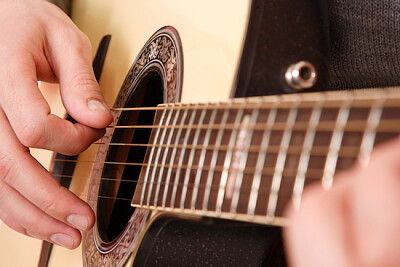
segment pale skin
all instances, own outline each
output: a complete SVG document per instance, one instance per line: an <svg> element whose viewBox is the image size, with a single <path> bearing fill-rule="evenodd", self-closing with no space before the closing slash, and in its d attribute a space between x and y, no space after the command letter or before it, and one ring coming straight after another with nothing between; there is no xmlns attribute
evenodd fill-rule
<svg viewBox="0 0 400 267"><path fill-rule="evenodd" d="M42 148L66 154L78 154L104 134L104 129L112 120L111 113L105 104L99 87L95 79L91 65L92 56L90 44L87 38L62 11L53 5L41 0L1 0L0 8L0 95L0 219L11 228L23 234L52 242L70 249L76 248L81 242L80 230L90 229L94 223L94 213L88 205L59 184L29 153L29 148ZM51 114L49 106L38 89L38 81L59 82L62 101L67 111L78 123L74 124Z"/></svg>
<svg viewBox="0 0 400 267"><path fill-rule="evenodd" d="M92 55L89 40L58 8L42 0L0 0L0 121L0 219L9 226L20 233L52 242L70 249L76 248L81 242L80 230L90 229L94 223L94 213L88 205L59 184L29 153L30 147L47 149L66 154L78 154L103 135L104 129L112 120L110 112L104 103L99 86L95 80L91 66ZM369 166L358 166L337 176L331 190L327 193L320 187L316 186L306 190L299 212L289 208L287 213L293 223L283 230L289 263L294 266L400 266L400 208L400 138L378 148L373 154ZM59 82L62 100L67 112L79 123L73 124L51 114L48 104L40 93L37 81Z"/></svg>
<svg viewBox="0 0 400 267"><path fill-rule="evenodd" d="M400 199L400 139L399 137L378 147L373 151L370 163L365 166L358 164L350 170L337 175L333 186L329 192L324 191L321 186L315 186L306 190L299 212L289 208L287 213L291 220L290 227L284 228L284 233L290 266L305 267L313 266L336 267L358 266L369 267L393 267L400 266L400 211L399 207Z"/></svg>

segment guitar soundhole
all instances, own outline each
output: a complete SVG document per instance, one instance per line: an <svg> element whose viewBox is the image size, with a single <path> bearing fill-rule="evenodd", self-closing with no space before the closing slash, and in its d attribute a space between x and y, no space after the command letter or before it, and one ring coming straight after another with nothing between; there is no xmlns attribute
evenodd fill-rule
<svg viewBox="0 0 400 267"><path fill-rule="evenodd" d="M111 141L105 162L99 190L97 210L97 222L99 234L103 242L108 243L112 242L118 238L125 228L135 209L131 205L131 200L133 196L139 176L145 155L151 131L151 128L135 128L135 126L140 126L153 125L155 110L148 111L122 111L117 124L119 126L133 126L125 128L116 128ZM133 88L124 105L125 108L136 107L152 107L163 102L163 81L161 77L160 72L157 68L150 68L141 78L136 84L136 88Z"/></svg>

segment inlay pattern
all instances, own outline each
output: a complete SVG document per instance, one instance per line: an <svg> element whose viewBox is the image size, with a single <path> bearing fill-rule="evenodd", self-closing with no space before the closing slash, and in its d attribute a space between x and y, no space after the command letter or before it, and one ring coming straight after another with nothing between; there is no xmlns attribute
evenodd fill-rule
<svg viewBox="0 0 400 267"><path fill-rule="evenodd" d="M121 88L114 105L113 112L114 119L112 125L114 126L118 125L119 119L128 97L130 95L143 74L153 64L161 65L163 85L164 89L164 102L175 102L179 101L182 82L183 61L180 41L177 31L171 27L165 27L156 32L145 45L132 66ZM85 266L121 266L125 262L132 252L134 246L149 216L149 211L141 209L136 209L127 224L124 230L116 240L105 246L99 234L97 224L91 230L84 233L83 250L83 257ZM95 212L97 217L98 196L100 196L99 187L100 186L99 179L102 175L105 164L105 160L110 147L110 143L116 127L110 127L103 138L97 154L96 163L92 171L92 176L88 194L88 202Z"/></svg>

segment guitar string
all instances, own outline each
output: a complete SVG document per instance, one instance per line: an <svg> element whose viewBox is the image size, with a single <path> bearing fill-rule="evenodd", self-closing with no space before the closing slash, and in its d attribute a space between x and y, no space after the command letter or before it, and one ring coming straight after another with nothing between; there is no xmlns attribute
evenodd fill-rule
<svg viewBox="0 0 400 267"><path fill-rule="evenodd" d="M79 197L86 200L86 201L95 200L100 198L101 199L115 200L126 201L132 202L133 198L113 197L101 195L98 195L89 197L89 195L87 194L78 194L78 198ZM283 197L291 196L292 194L292 190L288 189L284 188L286 189L280 189L280 196ZM258 196L261 197L265 196L269 196L270 192L269 190L259 190L258 192ZM211 190L213 191L217 191L219 189L217 188L212 188ZM248 194L250 195L250 191L249 193L242 193L242 196ZM162 197L162 195L159 196Z"/></svg>
<svg viewBox="0 0 400 267"><path fill-rule="evenodd" d="M139 181L135 179L133 180L120 179L108 177L92 178L94 177L85 177L61 175L55 175L53 176L63 178L77 179L79 180L84 179L88 180L84 186L91 185L97 185L104 181L126 182L140 184L144 183ZM316 180L316 181L321 179L321 176L316 173L321 172L322 168L308 168L306 180ZM295 175L297 168L286 168L283 175L288 176ZM274 171L274 168L270 168L268 169L264 169L262 173L263 176L272 175ZM255 172L248 168L243 172L246 174L251 174ZM211 186L211 190L217 189L220 187L217 183ZM172 182L167 185L173 185L177 184L179 186L184 186L184 183L176 183ZM158 182L156 181L152 184L158 184L166 186L166 182ZM188 189L189 188L196 186L195 184L191 183L187 184ZM241 189L245 191L251 188L251 187L242 186ZM205 188L206 185L202 184L198 184L198 188ZM199 167L197 166L192 166L188 169L195 170ZM222 172L222 167L213 170L217 172ZM102 197L110 199L113 199L113 197L107 196L101 196L101 195L97 197ZM209 166L200 166L205 170L209 169ZM90 180L99 181L99 183L94 183ZM179 168L187 168L189 167L181 166ZM178 168L179 166L175 165L175 168ZM148 185L151 182L147 182ZM355 158L352 159L355 160ZM279 191L282 192L282 190ZM131 201L131 199L128 200Z"/></svg>
<svg viewBox="0 0 400 267"><path fill-rule="evenodd" d="M139 182L139 180L135 179L132 180L120 179L105 177L96 178L90 177L79 177L67 175L53 175L56 177L74 179L88 179L88 181L82 186L85 187L89 185L94 186L101 185L99 184L103 181L122 182L135 183L138 185L144 184L143 182ZM166 183L162 181L160 182L155 181L151 184L156 185L167 186L176 185L181 187L185 186L190 189L196 187L203 189L208 186L205 184L198 184L198 185L189 182L187 185L181 182L174 182ZM306 179L311 180L317 181L321 179L321 175L317 175L314 172L314 177L310 177L309 174ZM285 171L283 176L289 176L287 173L295 174L297 169L292 168ZM221 186L218 184L212 184L210 188L212 190L218 190ZM101 198L101 197L109 199L120 199L117 197L113 197L101 195L97 196ZM259 193L266 190L266 195L268 195L270 188L264 188L264 190L261 188L258 195L264 195ZM272 170L266 171L264 169L262 175L272 175ZM240 190L248 191L252 186L242 186ZM291 188L284 188L279 191L282 192L288 191L292 192ZM313 171L317 172L321 169L310 169L309 171L313 172ZM97 184L92 181L99 181ZM80 195L83 197L88 195ZM145 184L150 184L150 181ZM131 201L131 199L128 200Z"/></svg>
<svg viewBox="0 0 400 267"><path fill-rule="evenodd" d="M107 177L102 177L100 178L92 178L92 179L101 181L110 180L108 181L129 182L135 182L139 184L137 180L129 180L119 179ZM139 166L156 167L161 167L161 164L148 164L132 163L114 162L114 164L129 165L133 164ZM262 175L272 175L275 169L271 168L270 170L264 170ZM290 173L294 174L297 169L290 169L286 168L285 173ZM64 160L56 159L55 162L61 162L59 161L70 162L78 162L75 160ZM186 169L189 167L173 165L172 168L179 168ZM254 172L248 168L244 172L244 174L251 174ZM312 172L321 171L321 169L313 169L308 168L308 172ZM188 169L193 170L197 170L200 166L196 166L192 166ZM222 167L218 168L217 166L214 171L218 172L222 172ZM53 175L58 177L71 178L72 180L72 176L69 177L61 175ZM201 167L204 171L210 168L209 166L202 166ZM79 179L89 179L89 177L73 177ZM165 185L165 183L159 182L154 182L154 184L158 184ZM179 187L184 185L182 183L178 183ZM88 163L94 163L96 162L90 161L85 162ZM102 162L106 164L111 164L111 162ZM311 179L309 175L308 175L307 179ZM243 188L243 190L247 190L249 188ZM163 167L172 167L167 165ZM351 158L355 159L355 155ZM203 187L200 184L199 188ZM359 148L358 146L354 147L355 148ZM322 178L319 176L317 176L318 178ZM91 183L89 181L87 184ZM349 157L349 154L346 155ZM82 163L83 161L79 161Z"/></svg>
<svg viewBox="0 0 400 267"><path fill-rule="evenodd" d="M109 161L103 161L101 162L93 160L80 160L59 159L55 158L53 162L79 163L92 164L98 163L99 164L129 165L134 166L149 167L159 167L162 165L160 164L134 163L135 162ZM338 155L342 158L353 158L357 156L359 151L360 145L343 145ZM121 146L142 147L150 147L176 149L184 149L182 148L191 149L203 149L201 145L192 146L160 145L135 144L129 145L121 144ZM314 146L310 152L310 156L326 156L326 152L328 151L329 147L328 145L321 145L319 146ZM301 154L302 150L302 146L290 146L286 152L288 155L297 156ZM274 156L278 154L280 146L270 146L267 150L267 155ZM242 151L244 152L255 153L260 153L260 146L253 145ZM219 152L225 152L229 149L226 145L222 145L218 148L221 148ZM210 146L206 148L206 149L211 151L215 146ZM173 167L178 167L177 165L173 165Z"/></svg>
<svg viewBox="0 0 400 267"><path fill-rule="evenodd" d="M101 177L99 178L93 178L91 179L100 181L99 184L103 181L108 180L108 181L125 182L130 182L140 184L137 180L131 180L119 179L107 177ZM54 175L55 177L59 177L79 179L88 179L91 177L77 177L62 175ZM129 163L135 165L155 167L161 167L161 164L151 164ZM272 175L275 169L271 168L268 170L263 169L262 175ZM297 168L290 169L286 168L284 176L288 176L287 173L292 173L292 175L296 173ZM204 170L210 169L210 166L191 166L189 169L196 170L200 167ZM321 171L321 169L315 168L308 168L308 173L311 173ZM247 168L244 170L244 174L251 174L255 172L248 168ZM172 168L181 168L186 169L189 167L174 165L173 164ZM214 171L219 172L223 171L223 167L216 167ZM56 160L54 161L74 162L78 162L75 160ZM152 184L160 184L165 186L165 183L161 182L155 182ZM316 180L321 178L321 175L314 175ZM106 196L98 196L103 198L113 199L112 197ZM211 189L215 188L219 188L219 185L212 185ZM122 165L128 165L128 164L121 162L114 162ZM189 182L188 187L194 187L195 185ZM308 180L312 179L311 175L306 175ZM184 184L178 182L178 186L183 186ZM89 180L85 185L86 186L92 182ZM86 161L86 163L94 163L96 162L90 161ZM201 188L205 187L205 185L197 185ZM247 190L250 188L242 187L243 190ZM359 148L357 145L355 148ZM176 184L174 183L168 183L171 184ZM356 157L351 157L354 159ZM171 167L167 165L166 167ZM91 183L93 185L97 185L95 184Z"/></svg>
<svg viewBox="0 0 400 267"><path fill-rule="evenodd" d="M132 201L133 197L129 199L127 198L116 197L104 195L98 195L92 196L88 199L89 195L88 194L84 194L82 193L77 195L82 198L86 198L87 200L92 199L102 198L106 199L115 200ZM280 196L287 196L292 195L292 189L286 187L280 189ZM270 189L266 187L262 187L258 192L258 196L268 196L270 193ZM216 184L211 186L211 191L218 191L220 187L220 186ZM197 185L197 186L200 190L204 189L208 186L204 184L202 185ZM193 189L196 185L189 183L187 186L188 189ZM242 196L251 193L250 191L246 192L242 192ZM244 190L250 189L250 187L246 187L248 188L241 188ZM177 185L181 186L184 184L180 183ZM165 186L165 182L160 184ZM146 191L145 196L149 193ZM170 183L171 186L175 183ZM154 183L157 184L159 183Z"/></svg>
<svg viewBox="0 0 400 267"><path fill-rule="evenodd" d="M200 129L227 130L234 130L238 127L234 123L224 124L210 124L204 123L206 124L180 125L116 125L112 125L105 127L108 129L118 129L122 130L141 129L149 130L156 129L178 129L180 128L194 130ZM396 126L400 120L400 118L390 119L382 118L377 128L377 132L395 131ZM352 131L366 131L367 118L366 120L361 119L359 120L349 120L344 130L349 132ZM252 126L251 130L285 130L286 126L286 120L281 122L275 122L272 127L266 128L266 122L257 122ZM324 121L320 121L316 129L320 131L331 131L335 130L334 120L326 120ZM293 128L294 131L304 131L308 130L309 122L307 121L297 121Z"/></svg>
<svg viewBox="0 0 400 267"><path fill-rule="evenodd" d="M144 128L146 129L161 128L168 129L179 128L176 126L154 126L144 125L124 126L118 125L120 126L110 126L107 128L134 129ZM148 147L152 145L144 144L135 144L111 143L110 141L109 145L132 146L144 146ZM209 125L201 125L201 127L207 128L211 127L217 129L222 126L215 124L211 126ZM260 129L265 131L265 123L257 123L255 127L251 128L257 130L258 125L262 124L263 128ZM128 111L137 110L145 110L142 108L136 108L134 109L128 108L124 109L118 109L124 111L130 110ZM228 129L231 127L232 129L236 126L233 124L229 125L224 125L223 128ZM189 129L197 129L195 128L200 126L193 125L195 126L187 127ZM158 107L153 109L152 110L166 109L162 107ZM114 199L118 199L122 200L131 201L130 199L112 198ZM96 178L102 180L108 179L114 180L110 178ZM111 197L105 196L96 196L102 198L109 198ZM391 123L395 120L385 120ZM384 130L388 130L390 128L385 126ZM106 143L95 143L99 145L104 144L108 144ZM359 121L362 123L365 123L364 119ZM391 126L391 132L395 133L397 132L393 132L393 128ZM165 147L165 145L159 145L159 147ZM237 108L243 108L243 104L241 106ZM219 185L215 185L215 187L219 188ZM189 187L194 185L188 184ZM308 125L308 121L304 123ZM365 131L365 127L361 129ZM129 180L131 183L135 181ZM174 146L167 146L168 147L174 147ZM118 180L122 182L124 180ZM201 187L203 185L197 185ZM175 146L176 147L179 147L179 145ZM354 122L352 121L352 122L354 126ZM178 185L183 185L182 183ZM150 110L152 109L148 109L146 110ZM249 148L250 150L253 148ZM274 127L271 128L274 129ZM146 165L141 165L144 166ZM150 166L152 165L147 165Z"/></svg>
<svg viewBox="0 0 400 267"><path fill-rule="evenodd" d="M198 105L194 106L188 105L179 105L171 104L161 107L144 107L122 108L114 108L111 110L120 111L146 111L167 110L171 110L190 109L193 111L200 109L202 110L207 109L216 110L212 105ZM155 129L153 128L162 129L168 129L181 128L182 126L170 126L164 125L160 126L152 125L113 125L106 127L113 129ZM206 129L211 128L220 129L222 125L216 124L211 125L205 124L203 125L183 126L183 127L191 129L205 128ZM229 103L232 104L233 103L238 106L228 106L228 109L238 108L242 109L247 107L254 110L254 103L250 104L242 102L236 103L233 101ZM382 118L381 122L387 121L386 127L382 127L385 131L394 129L392 127L397 120L386 120ZM296 126L295 125L295 130L307 130L308 122L298 122ZM354 127L355 124L360 123L365 123L367 120L358 120L356 121L352 121L352 126L346 126L346 128L350 127L350 128L355 130L359 130L361 128ZM319 124L318 129L323 126L321 123L324 123L331 127L324 128L321 130L333 130L332 126L330 121L323 121ZM285 122L280 123L280 126L278 121L272 128L272 130L279 129L283 126L283 131L286 126ZM257 122L254 127L255 130L259 129L264 130L265 124L264 122ZM223 126L225 130L226 129L233 129L237 126L233 124L228 124ZM262 109L263 103L258 102L257 108ZM299 123L307 124L305 128L299 127ZM370 105L364 104L366 108L370 108ZM267 103L269 106L265 107L270 110L270 103ZM384 107L389 104L386 103L382 106ZM366 130L363 126L362 130ZM285 108L290 109L290 106ZM389 103L393 105L392 101ZM314 108L314 105L310 106ZM220 109L225 111L226 109ZM362 101L361 107L363 103ZM357 106L358 108L361 106Z"/></svg>
<svg viewBox="0 0 400 267"><path fill-rule="evenodd" d="M131 112L140 111L145 111L186 110L212 110L219 109L217 110L238 109L253 109L256 104L258 109L271 109L271 104L275 103L277 98L272 98L268 100L264 99L262 101L246 102L235 101L235 100L224 102L208 103L208 106L204 103L196 104L186 104L178 103L164 104L154 107L131 107L119 108L115 107L109 109L113 111ZM366 95L363 101L353 103L349 108L371 108L371 102L380 101L380 98L377 99L373 98L368 99ZM387 95L386 100L391 100L382 104L382 108L392 108L390 107L398 108L400 100L395 96ZM324 108L334 109L339 107L343 100L333 99L326 99L325 97ZM299 109L314 108L316 103L312 101L300 101ZM287 101L283 100L278 108L281 109L291 109L293 101ZM354 101L362 100L356 97L352 97Z"/></svg>
<svg viewBox="0 0 400 267"><path fill-rule="evenodd" d="M91 145L105 145L110 146L133 147L161 148L174 149L200 149L213 150L218 146L218 150L223 152L228 149L228 145L222 145L224 144L219 145L207 144L206 148L203 147L203 144L194 145L172 144L155 144L133 143L129 143L107 142L96 142ZM247 147L249 152L259 152L259 145L251 145ZM359 148L359 145L346 145L346 144L342 146L344 150L349 149L354 149ZM317 145L313 146L313 150L325 150L329 146ZM267 150L270 152L279 149L279 145L270 145ZM291 152L296 151L302 147L294 145L288 148ZM399 134L400 130L399 132L392 132L388 134L394 133L392 134Z"/></svg>
<svg viewBox="0 0 400 267"><path fill-rule="evenodd" d="M119 165L129 166L148 167L156 168L163 167L171 168L175 169L180 168L187 169L187 166L179 166L175 164L171 165L153 164L141 163L123 162L103 161L103 162L88 160L79 160L57 159L57 158L52 161L58 163L73 163L94 164ZM359 151L359 146L348 146L343 146L339 155L343 159L347 158L351 159L355 159L358 155ZM309 152L311 156L326 156L327 149L330 148L327 146L316 146ZM287 153L290 155L299 156L302 151L302 146L293 146L288 149ZM278 152L279 146L269 147L266 153L270 156L276 156ZM201 167L204 170L209 170L211 166L205 166L193 165L189 168L192 170L196 170ZM247 152L254 152L259 153L260 149L259 146L250 146ZM246 168L245 174L253 173L252 168ZM263 175L269 175L273 174L273 169L271 168L268 173L264 171ZM217 166L214 171L222 171L222 166ZM142 144L138 144L141 146L151 146L153 145ZM227 149L222 146L220 151L224 151ZM159 147L164 147L169 145L159 145ZM86 179L90 177L82 177L79 179ZM110 178L104 177L104 179L114 179ZM211 145L208 149L213 149ZM308 170L312 172L312 171L309 167ZM291 171L286 168L289 173ZM178 147L176 146L168 146L171 147Z"/></svg>
<svg viewBox="0 0 400 267"><path fill-rule="evenodd" d="M102 199L113 200L118 200L122 201L127 202L127 201L132 202L133 198L114 197L110 196L101 195L89 196L91 195L81 193L77 196L87 201L94 200ZM279 191L279 195L282 199L283 198L291 197L293 193L292 189L288 188L281 188ZM258 195L260 199L264 199L261 197L268 196L269 196L270 192L271 191L267 188L262 188L258 191ZM216 191L220 188L219 187L215 186L211 188L211 191ZM244 196L248 194L250 194L250 192L242 192L241 195ZM187 187L189 188L193 188L193 185L189 186ZM204 185L201 189L205 188L205 186ZM163 196L159 196L160 198Z"/></svg>
<svg viewBox="0 0 400 267"><path fill-rule="evenodd" d="M123 179L111 177L101 177L92 179L96 180L103 181L110 181L127 182L138 183L139 179ZM316 180L322 178L318 174L324 169L320 168L308 168L308 180ZM73 178L79 180L87 180L92 178L91 176L77 176L69 175L55 174L51 174L55 177L64 178ZM210 168L210 166L205 166L205 169L202 165L202 171L207 171L212 170L217 173L221 172L225 169L222 167ZM298 168L286 168L283 175L285 176L289 176L292 174L296 174ZM273 167L266 169L265 167L261 174L264 176L273 175L274 171ZM243 170L244 175L253 174L255 167L254 167ZM197 167L179 167L182 169L189 169L190 171L194 171L198 169ZM150 182L146 183L150 185ZM142 182L138 184L143 184Z"/></svg>

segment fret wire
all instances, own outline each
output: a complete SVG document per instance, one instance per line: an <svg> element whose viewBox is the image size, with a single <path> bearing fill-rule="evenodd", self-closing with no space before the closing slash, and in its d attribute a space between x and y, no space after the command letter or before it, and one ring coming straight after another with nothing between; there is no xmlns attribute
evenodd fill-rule
<svg viewBox="0 0 400 267"><path fill-rule="evenodd" d="M143 205L144 197L146 190L147 183L146 183L149 176L150 168L151 167L147 167L146 170L146 172L144 178L144 182L145 182L143 186L140 201L140 205ZM153 146L152 148L150 151L149 160L150 165L151 163L153 158L154 148ZM160 120L158 125L161 126L165 116L165 109L162 113ZM158 136L160 131L158 129L155 134L155 137L153 141L153 145L157 142Z"/></svg>
<svg viewBox="0 0 400 267"><path fill-rule="evenodd" d="M203 212L207 212L209 199L210 195L210 190L213 179L213 174L215 173L216 161L217 163L218 148L221 144L223 135L223 130L219 128L217 135L215 143L215 148L213 151L210 165L210 169L209 169L206 182L206 186L204 194L203 203ZM228 118L229 113L225 109L221 122L222 124L226 123Z"/></svg>
<svg viewBox="0 0 400 267"><path fill-rule="evenodd" d="M298 103L290 110L287 121L287 128L284 132L282 138L281 145L281 149L278 155L277 160L275 166L275 172L272 179L271 190L268 202L267 211L267 217L271 218L275 217L275 213L277 205L279 191L282 178L282 174L284 167L286 159L286 153L291 137L292 133L292 129L295 122L298 110L297 108L298 104Z"/></svg>
<svg viewBox="0 0 400 267"><path fill-rule="evenodd" d="M337 116L335 129L332 134L331 140L328 153L326 157L323 177L322 178L322 185L325 190L329 190L331 187L333 182L333 178L336 168L338 156L344 133L344 127L346 126L350 111L350 105L352 101L352 98L349 98L340 108L339 113Z"/></svg>
<svg viewBox="0 0 400 267"><path fill-rule="evenodd" d="M234 146L233 145L232 150L233 154L231 158L232 159L229 165L227 175L227 179L225 188L224 192L224 196L226 200L232 200L234 188L236 183L236 181L240 171L242 158L242 154L247 152L246 148L249 141L251 142L251 132L249 137L247 132L252 130L249 125L252 121L253 116L246 114L241 121L240 125L238 125L237 135ZM254 109L252 113L254 115Z"/></svg>
<svg viewBox="0 0 400 267"><path fill-rule="evenodd" d="M261 143L260 149L258 155L255 169L255 173L253 178L251 191L249 199L248 208L248 216L253 217L255 213L256 204L258 200L259 194L258 196L258 191L261 185L261 181L263 169L265 162L267 154L267 150L270 140L271 133L271 129L276 119L277 115L277 108L279 104L278 100L269 112Z"/></svg>
<svg viewBox="0 0 400 267"><path fill-rule="evenodd" d="M217 214L221 213L222 204L227 181L228 173L231 163L235 142L237 138L238 130L241 124L240 122L243 116L244 110L245 109L241 109L237 111L235 119L235 123L238 127L236 129L232 130L229 140L229 146L225 156L223 167L223 169L220 180L220 184L217 196L216 209Z"/></svg>
<svg viewBox="0 0 400 267"><path fill-rule="evenodd" d="M383 93L381 98L375 102L370 111L368 118L366 130L365 130L360 147L360 151L358 155L358 160L362 166L367 166L370 160L370 156L374 145L376 134L376 129L379 124L383 110L383 105L385 101L384 95Z"/></svg>
<svg viewBox="0 0 400 267"><path fill-rule="evenodd" d="M162 176L165 169L168 152L170 150L166 149L169 147L164 147L164 152L161 165L160 168L160 172L159 176L161 180L163 176ZM154 206L157 207L158 198L160 190L161 184L161 183L157 185L157 186L154 199ZM171 130L168 137L167 144L170 144L172 140L174 129L171 129ZM175 116L172 124L175 125L176 125L179 116L179 112L181 110L178 110L178 112L175 113ZM175 112L170 112L173 113Z"/></svg>
<svg viewBox="0 0 400 267"><path fill-rule="evenodd" d="M171 178L172 170L174 168L171 167L175 161L177 150L176 146L175 146L172 151L171 154L170 161L167 174L166 179L167 184L169 184ZM169 188L170 187L166 186L164 188L162 203L162 207L165 208L168 190ZM179 128L175 140L176 143L180 143L179 142L183 128ZM181 125L183 125L186 119L187 115L187 110L184 110L180 124ZM175 176L176 177L175 179L177 179L177 177ZM180 112L180 110L177 111ZM173 181L176 182L175 180Z"/></svg>
<svg viewBox="0 0 400 267"><path fill-rule="evenodd" d="M191 210L195 210L195 205L197 198L201 175L203 168L198 168L196 173L195 180L195 186L193 190L191 205ZM205 162L205 158L207 150L211 136L211 128L208 128L206 132L204 141L202 147L199 163ZM209 121L211 123L215 122L217 112L215 111L217 110L213 110Z"/></svg>
<svg viewBox="0 0 400 267"><path fill-rule="evenodd" d="M301 201L301 198L305 184L306 174L308 168L310 156L310 152L312 148L314 141L316 133L316 128L321 118L322 110L323 99L321 99L315 107L312 112L309 123L309 129L306 133L306 135L304 139L303 146L298 165L298 168L293 189L292 201L296 209L299 209Z"/></svg>
<svg viewBox="0 0 400 267"><path fill-rule="evenodd" d="M181 200L180 207L183 211L184 207L184 204L186 199L187 189L187 185L189 181L190 175L191 170L187 169L186 169L184 177L184 181L181 196ZM188 162L188 165L192 165L193 163L195 153L195 149L191 148L190 151ZM200 130L201 129L197 128L195 134L194 139L193 141L195 146L197 145L200 134ZM202 124L204 122L205 114L206 116L206 111L207 110L203 109L200 116L199 123L200 124Z"/></svg>
<svg viewBox="0 0 400 267"><path fill-rule="evenodd" d="M238 206L240 194L240 190L242 185L244 174L244 172L246 165L248 157L248 150L246 150L244 156L241 157L239 168L239 174L236 178L236 182L235 180L233 195L232 196L231 207L230 209L232 214L236 214ZM252 126L256 123L259 116L259 108L255 108L257 109L253 109L251 120ZM246 147L249 147L253 138L254 130L251 130L252 128L253 127L249 128L250 132L248 137L247 140Z"/></svg>
<svg viewBox="0 0 400 267"><path fill-rule="evenodd" d="M160 138L159 144L163 144L165 139L166 133L167 131L164 129ZM151 181L153 182L156 178L155 178L157 171L158 168L157 167L152 169ZM150 203L152 192L152 184L149 189L149 193L147 199L147 204L150 205ZM161 148L159 149L157 149L156 158L155 157L155 162L159 162L159 158L162 150ZM171 109L165 123L165 124L169 124L173 113L174 113ZM155 199L153 200L154 206L157 206L156 202L158 201ZM163 162L159 168L160 170L160 172L162 172L163 168L162 167ZM160 173L159 177L157 178L161 179L162 173ZM157 193L157 189L159 186L156 187L156 191Z"/></svg>
<svg viewBox="0 0 400 267"><path fill-rule="evenodd" d="M175 184L174 185L171 197L171 207L174 208L175 204L175 200L177 192L178 184ZM190 129L186 129L188 130L186 131L183 143L184 147L186 147L189 139L190 133ZM179 162L178 164L179 166L183 164L184 156L185 152L183 149L179 155ZM178 179L178 183L179 183L181 169L177 169L176 174L175 183ZM193 124L193 122L195 118L195 112L192 112L189 122L189 124Z"/></svg>

